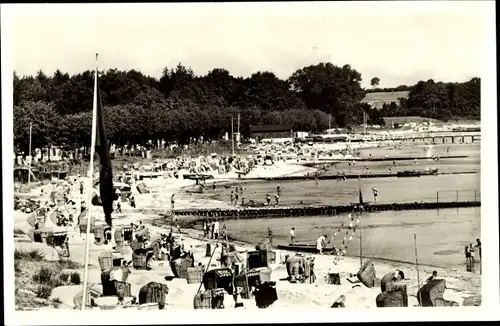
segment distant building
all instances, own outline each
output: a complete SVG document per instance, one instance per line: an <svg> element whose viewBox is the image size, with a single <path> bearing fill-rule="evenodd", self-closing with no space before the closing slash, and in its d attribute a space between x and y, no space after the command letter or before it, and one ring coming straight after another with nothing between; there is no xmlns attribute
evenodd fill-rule
<svg viewBox="0 0 500 326"><path fill-rule="evenodd" d="M285 125L281 124L279 125L251 125L250 128L252 138L258 138L259 140L266 139L294 139L294 134L292 129L292 125Z"/></svg>
<svg viewBox="0 0 500 326"><path fill-rule="evenodd" d="M393 101L396 105L400 104L399 98L403 98L407 99L410 91L398 91L394 92L381 92L367 93L360 103L367 103L373 108L381 109L384 104L391 104Z"/></svg>

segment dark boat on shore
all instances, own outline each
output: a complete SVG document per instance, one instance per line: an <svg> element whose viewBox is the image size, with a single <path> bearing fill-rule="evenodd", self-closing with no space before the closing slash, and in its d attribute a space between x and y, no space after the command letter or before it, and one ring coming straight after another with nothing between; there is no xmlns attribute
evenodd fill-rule
<svg viewBox="0 0 500 326"><path fill-rule="evenodd" d="M428 171L417 171L413 170L413 171L408 170L400 172L397 172L397 176L400 177L419 177L423 175L436 175L438 171L438 169L436 168Z"/></svg>
<svg viewBox="0 0 500 326"><path fill-rule="evenodd" d="M277 245L277 249L284 250L293 251L306 252L313 253L317 253L317 250L316 245L310 244L289 244L287 245ZM328 253L333 251L337 249L332 247L330 248L324 248L323 251L324 253Z"/></svg>
<svg viewBox="0 0 500 326"><path fill-rule="evenodd" d="M201 174L191 173L189 174L184 174L183 177L184 179L197 180L206 180L215 178L212 176L214 175L205 174Z"/></svg>

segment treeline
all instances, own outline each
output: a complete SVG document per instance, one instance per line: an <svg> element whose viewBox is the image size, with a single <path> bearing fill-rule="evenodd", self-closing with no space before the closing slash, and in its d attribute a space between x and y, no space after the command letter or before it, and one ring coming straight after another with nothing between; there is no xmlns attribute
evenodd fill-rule
<svg viewBox="0 0 500 326"><path fill-rule="evenodd" d="M249 136L251 124L291 124L294 130L316 132L331 127L347 127L361 124L363 120L363 111L367 111L371 122L380 120L381 112L370 109L368 105L360 103L366 92L361 86L361 74L348 65L339 67L329 63L320 63L297 70L285 81L270 72L257 72L247 78L234 77L226 69L214 69L203 76L196 76L192 70L180 64L172 69L165 68L159 80L134 70L124 71L113 69L99 72L99 80L109 140L120 146L140 144L145 145L151 140L155 141L161 139L168 142L189 143L192 139L217 140L231 130L231 118L236 129L238 113L240 117L240 130L243 136ZM71 76L58 70L50 77L40 71L34 76L19 76L14 72L14 139L17 150L27 152L29 140L29 126L31 121L33 128L33 148L60 145L70 148L88 146L90 139L94 76L93 70ZM430 100L438 100L436 113L447 113L447 107L466 117L479 115L479 98L476 94L477 78L467 84L445 84L446 95L441 92L442 87L419 82L403 106L382 111L384 116L399 115L403 111L426 112Z"/></svg>
<svg viewBox="0 0 500 326"><path fill-rule="evenodd" d="M399 99L399 106L394 103L384 104L383 108L379 111L379 115L388 117L393 116L421 116L446 121L454 119L467 119L480 120L481 90L481 79L476 77L465 83L450 83L436 82L431 79L425 82L420 80L410 91L407 99L403 98Z"/></svg>

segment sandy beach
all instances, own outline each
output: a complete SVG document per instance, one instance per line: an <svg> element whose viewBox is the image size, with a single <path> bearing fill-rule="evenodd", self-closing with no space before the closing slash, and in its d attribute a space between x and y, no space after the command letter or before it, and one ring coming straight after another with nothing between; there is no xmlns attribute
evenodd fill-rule
<svg viewBox="0 0 500 326"><path fill-rule="evenodd" d="M317 279L314 284L292 284L286 281L287 274L285 265L281 263L288 252L276 250L277 262L272 265L272 280L277 282L278 301L269 308L278 307L330 307L341 294L346 296L346 307L353 308L376 307L375 298L380 292L380 287L368 288L361 284L352 284L346 279L352 274L356 274L360 267L360 259L353 257L342 257L337 265L333 265L333 255L315 255L315 272ZM132 208L126 203L122 203L122 214L113 214L113 226L125 225L142 221L150 230L153 235L157 233L167 233L169 229L152 225L153 221L158 219L158 210L170 210L170 195L176 193L175 209L180 209L200 207L229 207L228 200L206 199L200 200L182 190L195 182L191 180L170 178L165 180L150 180L143 181L152 193L139 194L133 186L133 193L136 198L137 208ZM444 299L454 301L461 305L464 299L473 295L480 294L480 278L472 278L466 273L455 270L437 269L439 277L446 280L447 288L444 294ZM305 174L316 170L299 165L278 161L274 166L266 167L258 166L240 180L235 173L214 176L217 183L224 183L243 180L248 178ZM167 299L166 309L193 309L193 296L198 288L199 284L187 284L186 279L175 279L167 282L170 289ZM418 286L417 271L414 265L378 260L373 260L378 279L382 278L385 274L398 268L404 271L406 278L403 282L408 285L409 306L418 306L416 295ZM141 287L150 281L165 282L167 267L163 262L157 261L151 271L133 270L128 280L131 285L132 295L136 295ZM199 231L192 229L184 229L181 234L192 247L196 263L207 264L209 258L205 257L205 248L207 243L215 244L215 240L205 240ZM104 251L111 251L114 244L97 246L93 242L93 235L90 236L89 284L100 283L101 272L98 262L98 255ZM80 236L78 230L71 230L69 243L71 255L70 260L84 264L85 241L84 236ZM54 288L51 298L59 298L63 303L60 308L73 309L73 297L82 289L77 285ZM27 219L29 215L15 211L14 216L16 229L23 230L27 235L32 231ZM420 282L421 286L435 268L421 265L419 269ZM341 285L326 284L325 277L329 273L340 273ZM34 247L41 248L45 245L26 242L16 242L15 247L22 250ZM253 250L256 244L246 244L242 242L233 242L239 251ZM43 201L45 197L40 196L40 187L30 190L26 196L32 196ZM257 309L253 299L249 300L242 299L245 309ZM102 207L93 206L92 210L97 219L103 219ZM45 246L43 250L47 257L57 257L53 249ZM131 260L131 249L125 246L122 252L127 260ZM229 295L225 300L225 307L230 308L235 302ZM210 266L221 266L215 258L220 257L219 247ZM74 190L69 197L80 199L81 195Z"/></svg>

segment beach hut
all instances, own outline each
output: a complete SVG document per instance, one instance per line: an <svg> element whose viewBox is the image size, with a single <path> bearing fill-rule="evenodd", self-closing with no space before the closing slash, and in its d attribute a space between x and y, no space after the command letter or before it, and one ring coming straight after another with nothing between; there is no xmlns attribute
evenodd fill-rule
<svg viewBox="0 0 500 326"><path fill-rule="evenodd" d="M436 280L431 280L421 287L417 293L417 298L421 306L426 307L430 307L445 306L443 295L446 288L446 281L443 279L438 279Z"/></svg>
<svg viewBox="0 0 500 326"><path fill-rule="evenodd" d="M375 285L376 273L373 263L369 261L366 261L360 269L357 274L358 279L366 286L370 288L374 287Z"/></svg>

